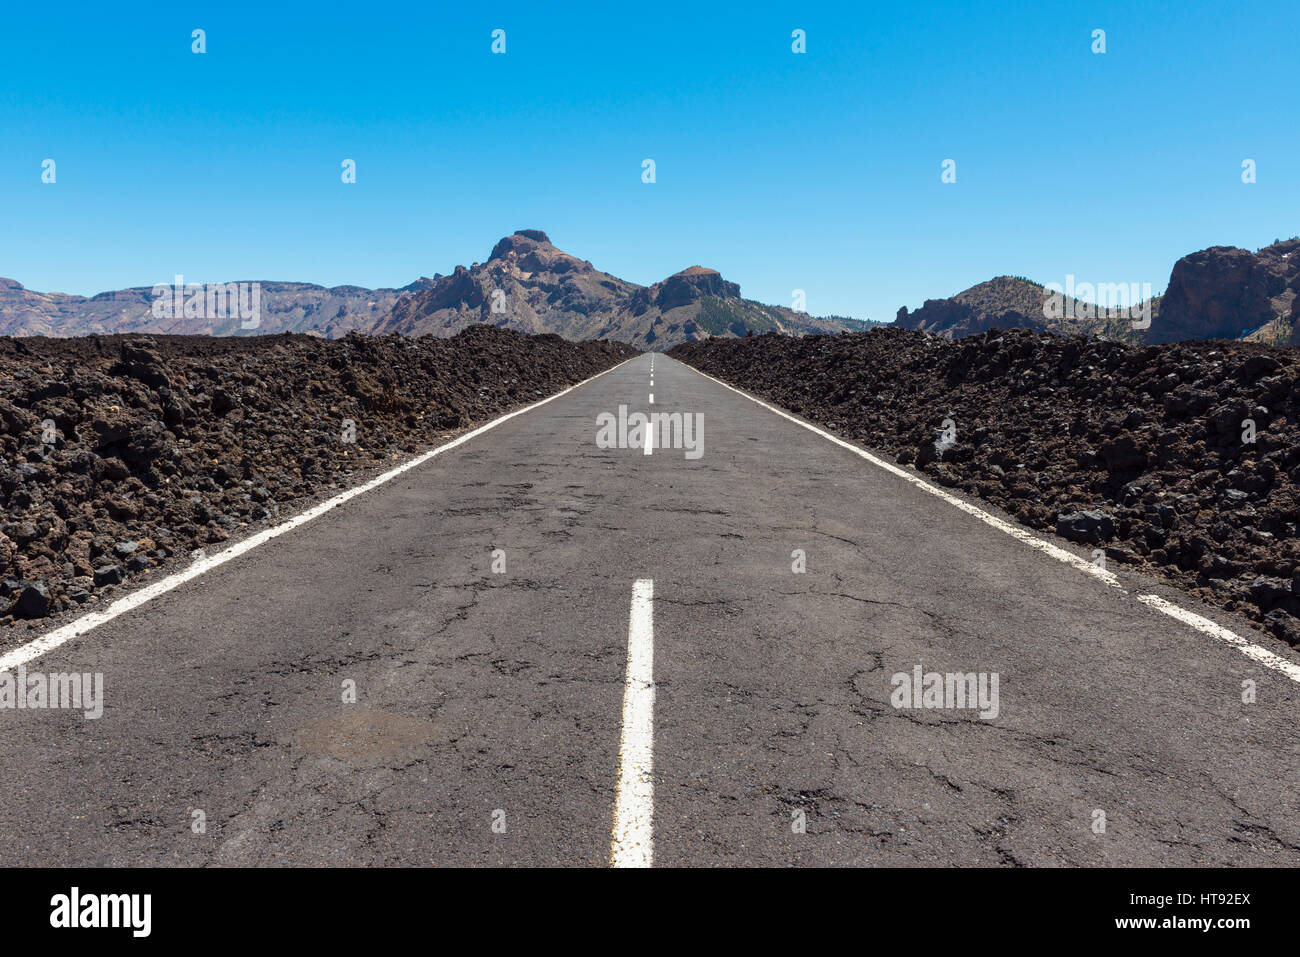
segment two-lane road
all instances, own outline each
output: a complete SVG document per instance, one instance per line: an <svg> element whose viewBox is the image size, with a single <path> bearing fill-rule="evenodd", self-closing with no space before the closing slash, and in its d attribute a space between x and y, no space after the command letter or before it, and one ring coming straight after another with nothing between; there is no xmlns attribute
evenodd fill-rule
<svg viewBox="0 0 1300 957"><path fill-rule="evenodd" d="M104 715L96 721L62 710L0 710L0 862L11 865L252 864L608 865L615 848L615 806L628 810L629 834L651 835L655 866L733 864L1300 864L1300 754L1295 733L1300 683L1136 599L1154 592L1193 609L1192 600L1125 572L1117 588L1051 556L664 356L644 355L497 427L25 664L28 671L104 673ZM997 678L996 717L968 708L895 708L893 677L921 670ZM702 415L700 455L683 448L602 448L598 419L626 412ZM1230 616L1194 609L1292 661L1296 655ZM634 594L640 594L649 626L637 640ZM640 754L651 769L642 783L627 760Z"/></svg>

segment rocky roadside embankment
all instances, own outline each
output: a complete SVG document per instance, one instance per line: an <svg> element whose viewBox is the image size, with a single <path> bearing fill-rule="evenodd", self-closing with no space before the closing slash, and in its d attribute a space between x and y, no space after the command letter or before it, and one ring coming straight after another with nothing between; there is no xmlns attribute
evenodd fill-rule
<svg viewBox="0 0 1300 957"><path fill-rule="evenodd" d="M555 335L532 336L478 325L450 339L348 336L337 341L292 334L251 338L99 336L72 339L0 338L0 628L70 610L96 608L131 578L175 559L187 561L195 549L211 549L249 527L286 518L313 495L343 488L454 431L555 393L636 354L629 346L612 342L570 343Z"/></svg>
<svg viewBox="0 0 1300 957"><path fill-rule="evenodd" d="M1300 353L1250 343L1214 341L1140 347L1083 337L1060 337L1014 329L953 340L891 327L835 337L715 339L680 345L668 354L871 448L884 450L942 485L963 490L997 505L1027 525L1106 552L1107 560L1152 568L1208 602L1244 613L1277 637L1300 646Z"/></svg>

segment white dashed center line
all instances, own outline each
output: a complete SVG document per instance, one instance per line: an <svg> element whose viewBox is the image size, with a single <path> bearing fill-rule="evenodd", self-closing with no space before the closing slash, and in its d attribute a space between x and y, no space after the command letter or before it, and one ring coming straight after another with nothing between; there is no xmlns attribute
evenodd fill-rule
<svg viewBox="0 0 1300 957"><path fill-rule="evenodd" d="M651 867L653 858L653 719L655 693L653 678L653 580L641 579L634 582L629 621L625 693L623 704L619 776L615 803L610 862L612 867Z"/></svg>

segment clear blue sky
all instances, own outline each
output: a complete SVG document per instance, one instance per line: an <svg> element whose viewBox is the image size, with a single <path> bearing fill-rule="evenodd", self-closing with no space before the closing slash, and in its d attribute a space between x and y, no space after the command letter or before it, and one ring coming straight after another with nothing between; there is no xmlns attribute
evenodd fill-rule
<svg viewBox="0 0 1300 957"><path fill-rule="evenodd" d="M891 320L895 311L1005 272L1047 281L1149 282L1160 292L1176 257L1211 244L1257 247L1300 231L1300 131L1296 110L1300 3L1130 2L645 4L225 3L208 5L8 4L0 42L0 273L37 290L82 293L165 281L290 280L389 287L485 258L495 240L521 226L545 229L558 246L615 275L647 284L694 263L718 268L751 298L789 305L792 288L806 289L808 311ZM357 161L357 184L340 183L341 160ZM207 53L191 54L192 29L207 30ZM492 29L506 29L507 53L490 53ZM807 31L807 54L791 53L792 29ZM1258 183L1240 182L1244 158L1257 161ZM642 159L657 161L657 183L641 183ZM957 160L957 183L940 183L940 164ZM1090 32L1105 29L1107 53L1092 54ZM56 160L57 183L41 184L43 159Z"/></svg>

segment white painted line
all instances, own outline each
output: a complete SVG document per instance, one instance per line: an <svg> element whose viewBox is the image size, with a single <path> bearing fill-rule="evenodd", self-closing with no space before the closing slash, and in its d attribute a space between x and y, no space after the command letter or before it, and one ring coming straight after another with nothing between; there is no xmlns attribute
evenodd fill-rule
<svg viewBox="0 0 1300 957"><path fill-rule="evenodd" d="M823 430L689 365L681 363L694 372L778 415L844 448L971 515L991 526L1060 561L1095 577L1116 588L1121 587L1116 575L1089 562L1074 553L1039 538L1026 530L1013 525L929 483L918 476L855 445ZM1201 616L1152 595L1136 596L1141 601L1234 647L1253 660L1300 682L1300 666L1257 645Z"/></svg>
<svg viewBox="0 0 1300 957"><path fill-rule="evenodd" d="M649 403L647 404L654 404L654 395L653 393L649 393Z"/></svg>
<svg viewBox="0 0 1300 957"><path fill-rule="evenodd" d="M644 454L648 456L652 454L653 442L655 428L653 422L646 422L645 431Z"/></svg>
<svg viewBox="0 0 1300 957"><path fill-rule="evenodd" d="M1091 563L1069 551L1037 537L1025 530L1011 524L927 482L916 475L878 457L862 448L825 431L724 382L687 365L692 371L754 402L764 408L850 451L921 489L974 516L989 525L1061 561L1098 578L1116 588L1120 587L1118 579L1114 574Z"/></svg>
<svg viewBox="0 0 1300 957"><path fill-rule="evenodd" d="M1135 596L1138 600L1170 616L1236 648L1244 655L1260 664L1277 671L1300 683L1300 665L1273 653L1200 615L1173 604L1153 594Z"/></svg>
<svg viewBox="0 0 1300 957"><path fill-rule="evenodd" d="M138 607L184 583L200 576L270 540L304 525L323 514L421 465L431 459L455 448L507 421L553 401L632 360L630 359L544 399L499 417L370 480L320 503L279 525L258 533L206 558L193 562L184 570L152 583L119 599L104 609L83 616L1 656L0 671L7 671L29 662L73 639Z"/></svg>
<svg viewBox="0 0 1300 957"><path fill-rule="evenodd" d="M653 731L655 691L653 679L653 579L639 579L634 584L630 609L625 692L623 703L619 777L614 812L610 862L612 867L651 867L653 859Z"/></svg>

